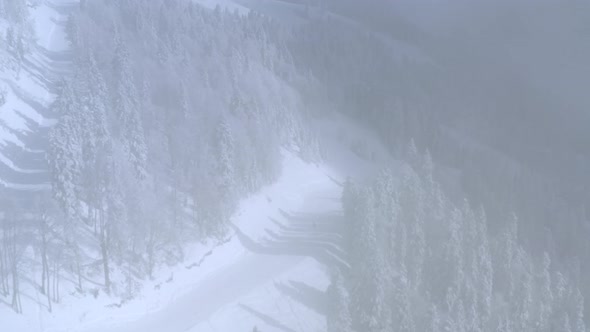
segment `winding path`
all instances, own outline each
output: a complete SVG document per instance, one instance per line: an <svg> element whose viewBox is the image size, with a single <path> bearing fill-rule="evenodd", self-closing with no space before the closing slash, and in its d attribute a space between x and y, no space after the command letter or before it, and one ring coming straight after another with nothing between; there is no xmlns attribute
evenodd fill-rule
<svg viewBox="0 0 590 332"><path fill-rule="evenodd" d="M114 316L79 330L86 332L156 332L247 331L257 326L263 331L299 331L304 332L325 331L325 321L326 305L325 290L329 284L329 270L336 266L346 266L346 255L341 249L343 234L340 200L341 186L322 173L319 167L312 176L300 176L298 168L286 166L282 178L301 177L301 182L295 188L278 184L276 188L289 188L294 192L274 192L269 214L256 213L257 205L245 206L245 211L237 218L231 240L213 252L206 260L219 262L223 260L223 266L204 274L199 280L195 280L193 287L165 305L162 309L137 315L131 318L127 315ZM298 203L290 203L291 195L296 195ZM307 165L308 169L316 169L315 165ZM282 210L287 205L291 210Z"/></svg>

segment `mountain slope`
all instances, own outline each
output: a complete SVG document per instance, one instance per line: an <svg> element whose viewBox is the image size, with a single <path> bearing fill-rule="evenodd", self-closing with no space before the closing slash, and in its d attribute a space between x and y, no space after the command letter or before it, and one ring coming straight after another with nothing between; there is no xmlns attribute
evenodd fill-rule
<svg viewBox="0 0 590 332"><path fill-rule="evenodd" d="M284 150L281 175L276 182L241 202L238 211L232 219L232 230L225 240L195 247L186 254L185 263L172 269L164 268L158 270L153 281L144 282L141 296L121 305L109 297L79 299L67 297L50 314L41 307L37 312L25 311L24 317L5 312L10 330L35 331L116 331L120 332L143 331L247 331L256 326L263 331L326 331L326 315L330 307L330 301L326 293L333 269L347 269L347 256L342 242L345 238L340 198L344 181L349 176L360 182L370 178L389 160L384 149L363 130L352 124L346 118L334 116L317 122L317 130L322 132L322 144L326 149L327 155L324 162L317 164L304 162L293 152ZM349 144L357 140L366 140L368 149L378 158L376 162L359 158L351 149Z"/></svg>
<svg viewBox="0 0 590 332"><path fill-rule="evenodd" d="M1 305L0 312L10 329L32 331L249 331L350 331L471 330L494 330L514 326L519 330L584 330L584 273L589 266L578 258L588 254L584 181L580 174L568 174L580 192L576 208L549 186L566 178L558 171L553 178L538 170L553 165L526 159L531 155L549 153L572 138L551 125L541 110L561 105L529 82L515 57L507 56L498 42L516 29L507 41L531 40L524 26L509 24L500 28L455 21L448 7L440 22L405 2L394 16L384 3L331 2L329 8L296 1L260 0L204 0L197 3L180 0L121 1L97 0L80 5L63 1L48 2L31 11L40 37L34 52L5 79L9 99L2 161L5 186L22 196L24 209L1 220L0 295L8 305L11 294L22 294L22 305L14 295L11 305L20 317ZM38 216L27 206L37 194L48 196L49 172L44 157L50 128L49 156L57 202L48 199ZM435 30L430 24L447 26L448 21L476 28L474 35ZM564 149L556 165L576 154L576 169L584 170L584 150ZM74 55L65 47L64 20L70 10L73 14L68 27ZM557 131L536 142L534 138L544 127ZM57 94L55 121L48 106ZM491 44L476 37L495 35ZM29 223L15 223L16 217L25 216ZM57 90L56 80L67 77Z"/></svg>
<svg viewBox="0 0 590 332"><path fill-rule="evenodd" d="M54 123L55 115L50 110L50 106L54 99L58 80L68 72L70 62L65 35L66 16L69 11L78 2L57 0L49 2L44 2L30 11L30 21L37 39L35 43L28 46L29 50L21 61L13 60L13 70L4 70L0 78L6 92L6 104L2 106L0 117L1 128L0 135L0 181L7 190L16 192L45 190L49 189L49 171L45 156L48 138L48 128Z"/></svg>

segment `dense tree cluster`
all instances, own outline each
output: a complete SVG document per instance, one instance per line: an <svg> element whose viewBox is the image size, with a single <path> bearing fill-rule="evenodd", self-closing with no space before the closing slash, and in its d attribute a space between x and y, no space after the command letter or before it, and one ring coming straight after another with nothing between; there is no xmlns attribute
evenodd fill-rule
<svg viewBox="0 0 590 332"><path fill-rule="evenodd" d="M23 312L20 290L24 274L21 257L24 249L23 240L37 229L37 225L32 225L28 218L23 218L22 214L11 194L1 188L0 190L2 198L0 203L3 207L0 213L0 298L13 307L16 312ZM29 51L33 36L31 23L29 17L27 1L21 0L0 0L0 111L4 111L3 107L9 102L10 94L9 84L11 79L19 77L23 64L25 56ZM3 128L7 125L2 123Z"/></svg>
<svg viewBox="0 0 590 332"><path fill-rule="evenodd" d="M499 87L475 80L486 75L474 76L460 72L454 64L446 62L446 54L437 44L421 37L406 44L404 36L397 36L401 31L374 32L361 25L337 16L330 16L320 19L312 19L295 32L289 43L296 65L310 70L324 88L318 92L327 96L339 110L351 115L374 129L395 156L402 158L405 146L412 138L420 148L428 148L439 163L457 172L460 187L451 184L453 195L468 196L472 202L485 205L489 215L498 220L506 210L515 210L521 218L521 225L530 249L551 251L563 257L579 256L583 262L590 253L584 239L588 233L588 197L583 172L572 171L569 176L560 172L564 165L563 160L574 157L579 149L569 145L562 146L557 158L543 157L527 150L519 151L520 146L529 146L529 150L549 150L570 136L566 133L554 133L556 137L549 141L541 136L549 132L543 123L545 107L561 107L543 99L535 100L538 95L525 88L518 100L511 95L496 96L499 90L509 89L513 86ZM493 231L505 224L490 224ZM457 76L472 78L467 82L460 81ZM477 89L473 96L467 95L472 89ZM482 64L482 70L494 70ZM521 113L526 111L531 112L525 118ZM587 272L590 266L583 264L583 269ZM464 131L475 134L465 136ZM337 56L339 61L331 61Z"/></svg>
<svg viewBox="0 0 590 332"><path fill-rule="evenodd" d="M5 72L14 71L18 78L24 59L25 55L29 52L30 46L34 39L34 34L32 30L32 26L29 21L29 16L28 12L27 1L21 0L2 0L0 3L0 69Z"/></svg>
<svg viewBox="0 0 590 332"><path fill-rule="evenodd" d="M11 23L15 23L20 24L24 23L28 16L27 1L19 0L2 0L0 3L0 18L6 20Z"/></svg>
<svg viewBox="0 0 590 332"><path fill-rule="evenodd" d="M14 295L13 307L20 312L18 280L17 256L8 255L11 251L24 249L10 246L26 233L33 236L42 273L39 283L50 304L60 300L60 276L73 275L78 292L106 292L128 299L136 294L140 279L151 277L155 268L163 264L174 264L182 260L186 243L225 236L238 199L273 181L280 173L281 149L289 149L312 161L319 157L318 147L309 128L300 93L293 86L310 79L299 74L284 43L286 31L268 18L254 13L245 16L219 9L209 10L189 1L104 1L83 1L68 19L67 30L73 56L73 72L58 83L59 93L51 108L59 120L49 133L48 158L52 176L52 198L39 196L40 206L30 213L39 223L34 227L6 223L1 237L6 245L0 251L0 292ZM0 14L15 20L25 20L24 1L0 1ZM101 283L99 288L87 282L86 278ZM8 276L18 281L9 288ZM7 32L6 38L13 40L14 36Z"/></svg>
<svg viewBox="0 0 590 332"><path fill-rule="evenodd" d="M61 119L52 131L50 159L54 176L54 195L72 232L93 231L95 247L100 249L105 289L110 290L112 281L109 275L114 266L130 265L127 280L152 274L154 266L163 261L182 260L182 242L223 235L238 198L273 180L280 171L280 146L290 147L310 156L318 155L301 142L314 139L303 125L304 117L299 111L300 96L287 84L298 76L287 51L276 36L282 30L267 18L254 14L243 16L216 8L213 12L188 1L94 1L84 3L80 11L69 19L68 31L75 56L76 71L72 78L64 81L54 108ZM92 250L92 243L77 243L73 234L71 243L82 251Z"/></svg>
<svg viewBox="0 0 590 332"><path fill-rule="evenodd" d="M370 31L366 27L335 15L310 20L294 31L289 44L296 65L310 71L313 76L319 80L321 88L312 96L321 99L327 98L339 111L350 115L359 121L376 129L377 133L393 152L401 152L399 143L415 138L419 145L429 145L433 138L426 133L436 134L431 125L437 113L430 93L441 81L441 74L434 64L412 45L391 38L391 36Z"/></svg>
<svg viewBox="0 0 590 332"><path fill-rule="evenodd" d="M518 217L509 214L506 227L495 236L490 235L487 227L488 221L483 208L474 209L467 201L457 204L447 197L433 176L434 167L429 153L420 156L411 144L406 158L411 166L404 166L402 178L397 182L391 170L383 172L372 185L359 186L349 182L345 184L342 200L346 217L351 231L349 245L351 255L350 270L337 272L347 277L343 287L342 277L337 277L332 286L334 312L329 317L328 325L332 331L491 331L586 331L583 318L584 304L579 288L578 269L563 269L552 262L553 257L546 251L539 260L519 244Z"/></svg>
<svg viewBox="0 0 590 332"><path fill-rule="evenodd" d="M34 207L21 211L7 202L0 230L0 293L20 312L19 285L23 253L30 247L42 273L36 279L50 306L60 299L60 276L73 275L79 292L99 291L84 279L102 280L101 290L128 298L136 294L139 279L150 277L159 265L182 261L185 242L224 236L239 198L274 180L280 171L280 148L295 150L306 159L318 158L319 148L307 124L309 106L331 106L374 129L393 155L409 163L401 172L385 171L371 186L345 184L343 205L350 229L351 270L335 272L328 294L332 304L327 327L332 331L584 331L584 297L590 290L581 280L589 271L590 251L583 223L587 218L585 189L572 201L561 185L530 166L460 134L452 125L480 128L454 119L487 118L482 110L499 107L486 98L465 96L465 86L454 80L454 70L447 71L426 56L437 46L420 39L413 45L370 30L339 15L310 15L292 31L262 15L252 12L246 15L206 9L188 0L83 0L67 22L73 57L73 72L59 83L59 94L52 107L59 121L51 130L48 154L52 177L52 197L36 193ZM32 38L25 0L0 0L0 70L9 69L18 75ZM0 107L6 96L0 85ZM432 153L421 154L417 151L428 148ZM469 204L456 197L470 197Z"/></svg>
<svg viewBox="0 0 590 332"><path fill-rule="evenodd" d="M481 81L500 69L485 60L477 65L478 73L463 73L464 68L452 61L464 61L463 53L456 60L449 55L461 51L447 49L461 44L463 52L483 46L460 37L440 43L424 34L405 36L402 19L400 29L372 31L365 26L336 15L329 15L318 19L310 19L295 32L289 44L296 64L303 68L308 68L321 83L319 93L327 96L337 109L366 124L378 134L394 156L405 160L404 149L412 138L421 149L428 148L440 167L440 182L449 197L469 197L471 204L485 206L488 217L489 232L495 236L509 226L507 211L514 211L519 217L519 244L525 247L535 261L542 259L542 253L546 251L561 268L577 267L582 275L589 275L590 248L587 239L589 233L588 194L584 172L580 169L565 170L575 157L582 166L584 160L570 134L546 127L547 112L560 113L559 109L567 108L544 99L538 91L527 88L526 83L510 77L492 83ZM586 296L590 295L590 287L581 284L581 291ZM554 138L547 139L550 131ZM516 90L522 95L514 96Z"/></svg>

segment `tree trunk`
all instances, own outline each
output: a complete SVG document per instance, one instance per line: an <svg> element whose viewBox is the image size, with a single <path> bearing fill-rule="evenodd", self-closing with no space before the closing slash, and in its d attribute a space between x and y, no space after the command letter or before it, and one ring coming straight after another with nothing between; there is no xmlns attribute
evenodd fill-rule
<svg viewBox="0 0 590 332"><path fill-rule="evenodd" d="M42 272L41 293L46 295L48 303L48 311L51 312L52 310L52 306L50 294L51 293L50 282L50 274L47 253L48 240L47 239L47 220L45 216L42 216L41 221L41 243L42 265Z"/></svg>
<svg viewBox="0 0 590 332"><path fill-rule="evenodd" d="M154 221L150 220L149 231L149 236L147 246L148 263L147 261L148 267L148 275L151 281L153 278L153 271L155 263L155 238Z"/></svg>
<svg viewBox="0 0 590 332"><path fill-rule="evenodd" d="M12 286L13 290L12 297L12 306L14 310L18 313L22 313L22 310L20 298L19 284L18 261L18 254L16 242L16 225L14 224L14 220L12 220L9 235L9 250L12 279Z"/></svg>
<svg viewBox="0 0 590 332"><path fill-rule="evenodd" d="M22 310L20 302L19 281L18 269L18 265L15 260L15 262L13 262L12 273L13 289L12 300L12 304L11 304L14 310L18 313L22 313Z"/></svg>
<svg viewBox="0 0 590 332"><path fill-rule="evenodd" d="M104 211L101 211L100 218L100 244L102 256L103 263L104 277L105 290L107 294L110 293L110 279L109 268L108 245L108 232L104 216Z"/></svg>
<svg viewBox="0 0 590 332"><path fill-rule="evenodd" d="M80 259L79 249L76 243L74 247L76 263L76 267L78 279L78 289L81 293L82 289L82 276Z"/></svg>
<svg viewBox="0 0 590 332"><path fill-rule="evenodd" d="M53 289L53 298L54 302L58 303L60 302L59 283L59 276L60 268L59 261L61 258L61 253L57 258L54 263L53 274L54 274L52 287Z"/></svg>
<svg viewBox="0 0 590 332"><path fill-rule="evenodd" d="M0 294L5 296L9 294L8 277L9 262L8 259L8 240L7 227L4 222L2 229L2 247L0 253Z"/></svg>
<svg viewBox="0 0 590 332"><path fill-rule="evenodd" d="M46 284L46 279L47 281L49 270L48 272L47 255L47 240L46 233L47 229L46 228L45 217L43 216L40 220L41 244L42 271L41 282L41 293L46 294L47 289L45 289L49 287L49 284Z"/></svg>
<svg viewBox="0 0 590 332"><path fill-rule="evenodd" d="M98 210L96 209L92 209L92 213L93 227L93 232L95 236L98 235L98 228L97 226L98 222L98 218L97 213L98 215Z"/></svg>
<svg viewBox="0 0 590 332"><path fill-rule="evenodd" d="M5 251L0 248L0 295L4 296L8 294L6 279L5 255Z"/></svg>

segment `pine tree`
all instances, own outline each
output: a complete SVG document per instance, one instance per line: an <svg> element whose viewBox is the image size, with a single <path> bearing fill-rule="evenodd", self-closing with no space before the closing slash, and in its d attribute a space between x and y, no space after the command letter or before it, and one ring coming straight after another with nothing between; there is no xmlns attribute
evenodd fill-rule
<svg viewBox="0 0 590 332"><path fill-rule="evenodd" d="M572 295L573 299L572 300L573 307L572 322L572 332L586 332L586 328L584 320L584 298L579 288L576 288Z"/></svg>
<svg viewBox="0 0 590 332"><path fill-rule="evenodd" d="M421 166L419 170L420 175L423 180L424 185L425 183L426 190L433 190L431 189L434 185L434 164L429 150L426 151L422 160Z"/></svg>
<svg viewBox="0 0 590 332"><path fill-rule="evenodd" d="M88 54L79 71L77 83L77 89L80 96L80 111L83 115L84 119L84 128L82 135L84 161L83 166L84 170L83 181L87 192L86 203L95 209L101 209L102 194L106 192L104 185L104 179L110 175L110 170L107 170L109 161L112 157L112 146L110 129L107 122L107 98L108 94L106 84L100 71L92 54Z"/></svg>
<svg viewBox="0 0 590 332"><path fill-rule="evenodd" d="M413 138L411 138L405 152L405 159L413 169L417 172L420 170L422 164L419 152L418 151L417 147Z"/></svg>
<svg viewBox="0 0 590 332"><path fill-rule="evenodd" d="M436 305L432 304L429 310L429 321L427 327L427 332L438 332L442 330L440 313Z"/></svg>
<svg viewBox="0 0 590 332"><path fill-rule="evenodd" d="M343 185L343 190L341 199L342 205L344 212L344 216L352 218L356 214L355 201L357 199L357 195L356 188L350 177L347 177Z"/></svg>
<svg viewBox="0 0 590 332"><path fill-rule="evenodd" d="M235 144L230 125L225 118L219 122L216 132L214 151L216 158L216 174L218 179L218 183L222 198L227 201L232 200L236 191L235 176Z"/></svg>
<svg viewBox="0 0 590 332"><path fill-rule="evenodd" d="M489 246L487 226L487 219L485 211L481 206L475 214L475 220L477 232L476 244L476 253L477 269L478 273L475 279L477 285L478 299L478 314L483 325L486 326L487 322L490 318L492 313L492 309L491 305L493 293L493 270L491 253Z"/></svg>
<svg viewBox="0 0 590 332"><path fill-rule="evenodd" d="M537 331L549 331L551 318L553 309L553 294L551 286L551 277L550 272L551 260L548 253L546 251L543 256L541 271L538 277L539 290L538 317Z"/></svg>
<svg viewBox="0 0 590 332"><path fill-rule="evenodd" d="M49 161L51 166L53 178L52 185L54 197L60 205L67 218L73 219L78 213L79 207L79 176L81 172L82 152L81 127L80 120L77 113L78 107L73 88L69 82L63 82L61 90L53 106L60 119L57 125L51 129L49 140L50 142L50 154Z"/></svg>
<svg viewBox="0 0 590 332"><path fill-rule="evenodd" d="M499 288L503 290L509 296L511 296L514 290L514 280L513 276L514 272L514 263L518 248L517 238L518 230L518 219L515 214L512 214L496 245L496 253L494 258L495 262L494 264L497 268L494 269L495 273L494 279Z"/></svg>
<svg viewBox="0 0 590 332"><path fill-rule="evenodd" d="M379 331L386 322L385 305L386 268L382 257L383 254L379 247L376 230L375 207L375 201L373 192L369 189L365 189L361 191L359 198L360 233L354 249L357 254L355 258L358 261L353 262L353 268L356 272L355 279L355 286L353 290L353 309L360 327L367 331Z"/></svg>
<svg viewBox="0 0 590 332"><path fill-rule="evenodd" d="M501 316L498 323L496 327L496 332L513 332L512 326L509 319L507 317L503 316Z"/></svg>
<svg viewBox="0 0 590 332"><path fill-rule="evenodd" d="M446 296L446 303L449 311L453 310L456 306L456 302L460 299L460 292L465 279L464 271L463 236L461 232L461 226L463 222L461 212L456 208L452 213L449 219L449 239L445 247L445 260L447 267L447 273L446 277L448 281L449 285Z"/></svg>
<svg viewBox="0 0 590 332"><path fill-rule="evenodd" d="M334 273L332 282L327 291L327 294L330 301L331 310L327 318L327 332L352 332L352 321L349 306L350 298L340 271Z"/></svg>
<svg viewBox="0 0 590 332"><path fill-rule="evenodd" d="M399 200L400 212L400 219L405 225L408 232L408 250L412 253L408 257L406 264L409 281L415 288L419 286L422 281L422 275L423 267L426 251L426 246L424 229L425 213L425 197L421 181L415 172L410 170L405 174L402 185L402 189Z"/></svg>
<svg viewBox="0 0 590 332"><path fill-rule="evenodd" d="M566 313L565 313L559 318L558 325L556 331L565 332L573 332L572 327L570 321L569 315Z"/></svg>
<svg viewBox="0 0 590 332"><path fill-rule="evenodd" d="M129 59L129 53L123 41L119 38L116 42L115 56L113 60L113 70L115 78L115 83L114 108L117 118L117 123L115 133L121 141L128 159L135 171L135 176L139 179L144 179L146 175L147 147L146 147L143 129L140 117L139 102L139 96L134 82Z"/></svg>
<svg viewBox="0 0 590 332"><path fill-rule="evenodd" d="M523 269L515 283L516 286L511 304L514 306L512 310L514 316L513 320L515 328L519 331L531 331L531 320L533 300L532 297L533 293L532 277L527 263L528 259L521 259Z"/></svg>

